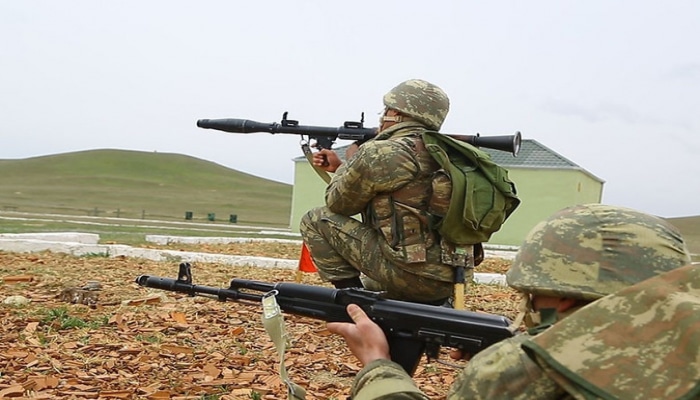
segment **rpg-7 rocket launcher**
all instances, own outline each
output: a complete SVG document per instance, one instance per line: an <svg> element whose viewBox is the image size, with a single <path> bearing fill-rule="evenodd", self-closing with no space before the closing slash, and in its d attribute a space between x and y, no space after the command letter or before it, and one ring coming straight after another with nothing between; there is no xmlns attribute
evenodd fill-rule
<svg viewBox="0 0 700 400"><path fill-rule="evenodd" d="M273 134L293 134L305 136L315 141L318 149L330 149L337 139L357 141L361 143L372 138L377 135L377 128L364 128L364 113L362 113L360 121L347 121L339 127L303 126L296 120L287 119L288 112L284 112L281 122L266 123L243 119L200 119L196 122L198 127L206 129L213 129L231 133L250 133L265 132ZM521 147L521 134L518 130L514 135L494 136L467 135L453 134L446 134L456 139L475 146L510 152L516 157Z"/></svg>

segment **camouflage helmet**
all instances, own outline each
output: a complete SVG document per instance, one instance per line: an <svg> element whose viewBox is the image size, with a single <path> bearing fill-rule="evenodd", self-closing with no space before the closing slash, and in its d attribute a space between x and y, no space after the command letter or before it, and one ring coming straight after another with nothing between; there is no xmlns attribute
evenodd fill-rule
<svg viewBox="0 0 700 400"><path fill-rule="evenodd" d="M646 279L690 263L690 256L683 239L678 230L663 219L627 208L596 204L588 204L567 208L556 213L533 228L520 248L506 278L510 286L525 293L585 300L594 300Z"/></svg>
<svg viewBox="0 0 700 400"><path fill-rule="evenodd" d="M411 79L399 84L388 92L383 98L383 102L386 107L400 112L405 115L409 116L422 123L431 129L438 131L443 123L449 110L449 99L444 91L437 86L426 81L415 79Z"/></svg>

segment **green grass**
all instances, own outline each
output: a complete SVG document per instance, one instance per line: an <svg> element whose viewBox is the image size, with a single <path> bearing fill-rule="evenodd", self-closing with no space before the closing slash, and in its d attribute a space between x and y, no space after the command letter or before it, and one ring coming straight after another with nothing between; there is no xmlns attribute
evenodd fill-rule
<svg viewBox="0 0 700 400"><path fill-rule="evenodd" d="M186 212L193 212L193 221L208 221L208 215L213 213L216 221L228 222L231 215L236 215L238 223L287 227L290 219L292 186L260 178L224 167L218 164L183 155L119 150L92 150L17 160L0 160L0 211L47 213L141 219L184 220Z"/></svg>
<svg viewBox="0 0 700 400"><path fill-rule="evenodd" d="M70 315L69 311L67 307L61 307L59 308L45 310L45 314L41 321L42 324L47 325L52 325L56 329L66 329L89 328L94 329L107 324L107 317L102 317L95 320L88 320Z"/></svg>
<svg viewBox="0 0 700 400"><path fill-rule="evenodd" d="M32 220L0 219L0 233L76 231L99 234L103 243L111 242L136 245L145 243L145 234L192 236L257 236L237 227L248 225L288 228L291 209L292 186L260 178L224 167L218 164L183 155L119 150L92 150L17 160L0 160L0 210L34 214ZM700 255L700 216L667 219L681 230L692 253ZM64 218L44 214L60 214L71 215L71 223ZM184 221L187 211L194 213L192 221ZM237 223L228 223L231 214L237 215ZM209 221L208 216L213 213L216 221ZM157 225L148 220L158 220Z"/></svg>
<svg viewBox="0 0 700 400"><path fill-rule="evenodd" d="M149 243L145 240L146 235L191 236L196 237L209 237L213 236L230 237L263 237L268 238L291 239L284 233L289 231L283 228L279 230L280 234L275 234L276 230L270 227L262 227L264 234L255 229L237 224L181 221L168 221L105 219L97 217L79 216L58 216L30 213L24 214L20 217L13 213L5 213L0 215L0 233L72 232L78 232L99 234L101 244L114 243L138 246ZM12 216L13 219L5 219L1 216Z"/></svg>

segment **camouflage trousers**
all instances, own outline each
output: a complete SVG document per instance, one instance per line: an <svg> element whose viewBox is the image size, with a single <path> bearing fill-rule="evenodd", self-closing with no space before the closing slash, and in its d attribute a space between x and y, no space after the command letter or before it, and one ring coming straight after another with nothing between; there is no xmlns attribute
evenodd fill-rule
<svg viewBox="0 0 700 400"><path fill-rule="evenodd" d="M418 302L431 302L443 300L451 295L453 290L453 283L433 279L410 272L385 257L381 249L381 243L384 239L379 236L379 232L353 218L330 212L327 207L319 207L309 211L301 220L300 231L322 279L330 282L357 277L364 273L363 282L368 290L386 291L389 298ZM412 269L419 269L420 265L411 264Z"/></svg>

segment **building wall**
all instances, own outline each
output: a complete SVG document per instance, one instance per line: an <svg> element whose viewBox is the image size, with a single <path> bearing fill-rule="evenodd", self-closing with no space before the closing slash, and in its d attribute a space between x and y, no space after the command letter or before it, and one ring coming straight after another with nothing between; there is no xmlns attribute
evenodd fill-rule
<svg viewBox="0 0 700 400"><path fill-rule="evenodd" d="M315 171L306 159L294 162L294 179L292 197L292 203L290 221L290 228L292 232L299 233L299 225L301 217L310 209L324 204L324 198L326 183Z"/></svg>
<svg viewBox="0 0 700 400"><path fill-rule="evenodd" d="M586 203L599 203L602 198L603 183L583 170L573 169L535 168L511 168L509 170L509 177L515 184L521 203L499 231L491 237L490 244L513 246L519 246L529 231L538 223L556 211L569 206ZM316 173L306 160L295 162L295 175L290 226L293 232L299 232L299 222L304 213L314 207L323 205L326 184Z"/></svg>
<svg viewBox="0 0 700 400"><path fill-rule="evenodd" d="M591 203L599 203L602 198L603 183L581 170L566 169L509 168L509 177L515 184L521 203L498 232L493 234L489 243L493 244L519 246L529 231L539 222L561 209L578 204Z"/></svg>

